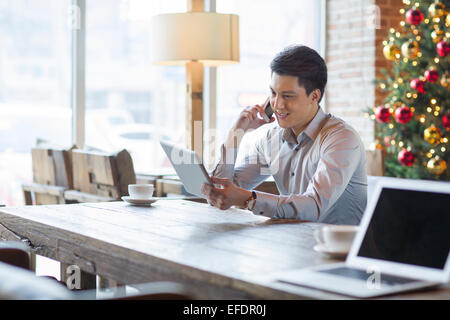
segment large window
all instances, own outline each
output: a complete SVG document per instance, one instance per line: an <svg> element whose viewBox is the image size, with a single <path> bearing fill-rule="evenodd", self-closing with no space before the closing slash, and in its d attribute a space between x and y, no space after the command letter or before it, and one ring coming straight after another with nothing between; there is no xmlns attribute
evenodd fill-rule
<svg viewBox="0 0 450 320"><path fill-rule="evenodd" d="M165 67L152 65L149 36L151 32L151 16L162 13L177 12L186 12L187 0L156 1L140 0L87 0L86 7L86 145L111 152L125 148L132 154L135 171L143 173L170 165L163 153L159 143L160 138L169 138L184 145L185 123L185 67Z"/></svg>
<svg viewBox="0 0 450 320"><path fill-rule="evenodd" d="M55 145L70 146L71 140L70 77L70 27L68 21L69 0L16 0L12 1L0 1L0 201L8 205L19 205L23 203L21 184L32 181L31 150L38 140L48 141Z"/></svg>
<svg viewBox="0 0 450 320"><path fill-rule="evenodd" d="M321 34L321 0L300 0L217 0L217 13L233 13L239 15L240 27L240 63L233 65L218 68L217 88L217 135L216 146L220 145L224 140L228 131L238 115L244 107L256 104L263 104L265 100L270 94L269 86L270 82L270 62L274 56L286 46L296 44L302 44L313 48L320 52ZM244 143L253 135L249 133L243 141ZM253 134L257 134L267 128L262 127L261 130L256 130Z"/></svg>
<svg viewBox="0 0 450 320"><path fill-rule="evenodd" d="M168 138L183 145L185 140L185 67L154 66L151 62L150 34L151 16L161 13L186 12L187 0L86 0L86 30L86 53L84 62L86 75L85 145L110 152L126 148L132 155L136 172L143 173L170 166L158 143L160 138ZM0 201L10 205L23 204L21 184L32 180L30 149L40 140L67 147L71 145L71 80L72 0L9 0L0 3ZM274 55L287 45L301 43L319 50L322 30L320 30L320 1L300 0L210 0L218 12L239 14L241 63L217 68L217 119L216 146L223 141L228 130L244 106L263 102L269 94L270 71L269 64Z"/></svg>

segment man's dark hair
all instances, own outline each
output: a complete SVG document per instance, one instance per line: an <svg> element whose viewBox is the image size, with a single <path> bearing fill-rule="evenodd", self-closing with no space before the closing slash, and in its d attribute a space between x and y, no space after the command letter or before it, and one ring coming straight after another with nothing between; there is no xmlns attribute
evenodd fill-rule
<svg viewBox="0 0 450 320"><path fill-rule="evenodd" d="M274 72L280 75L288 75L297 77L299 85L304 87L308 96L314 89L319 89L321 93L321 97L319 101L322 99L327 81L327 68L324 60L316 51L306 46L294 45L286 48L275 56L270 65L272 73Z"/></svg>

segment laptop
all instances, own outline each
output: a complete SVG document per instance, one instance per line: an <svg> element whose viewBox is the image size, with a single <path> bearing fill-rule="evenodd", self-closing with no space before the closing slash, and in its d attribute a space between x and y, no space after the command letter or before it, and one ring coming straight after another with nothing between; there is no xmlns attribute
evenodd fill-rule
<svg viewBox="0 0 450 320"><path fill-rule="evenodd" d="M281 282L323 290L360 298L368 298L439 285L450 282L450 183L420 180L389 179L378 182L374 189L374 195L370 198L359 229L345 262L341 263L289 271L277 274L276 279Z"/></svg>
<svg viewBox="0 0 450 320"><path fill-rule="evenodd" d="M176 145L170 142L161 140L160 143L176 172L183 184L187 192L191 194L205 199L206 197L201 191L202 183L213 184L205 168L199 159L198 155L195 152Z"/></svg>

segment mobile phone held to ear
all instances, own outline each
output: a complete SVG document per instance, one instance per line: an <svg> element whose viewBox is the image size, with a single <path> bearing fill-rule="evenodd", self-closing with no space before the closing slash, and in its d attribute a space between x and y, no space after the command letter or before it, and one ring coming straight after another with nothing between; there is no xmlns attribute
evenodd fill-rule
<svg viewBox="0 0 450 320"><path fill-rule="evenodd" d="M263 109L264 107L264 112L263 117L264 119L267 123L270 122L271 119L273 114L274 113L270 103L270 98L267 98L266 102L264 104Z"/></svg>

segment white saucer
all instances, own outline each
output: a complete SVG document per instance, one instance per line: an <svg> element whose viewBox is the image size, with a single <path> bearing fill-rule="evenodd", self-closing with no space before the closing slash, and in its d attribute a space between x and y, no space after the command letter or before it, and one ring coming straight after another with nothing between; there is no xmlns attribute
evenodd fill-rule
<svg viewBox="0 0 450 320"><path fill-rule="evenodd" d="M317 244L313 247L315 251L336 259L343 259L347 256L348 252L349 251L345 251L332 249L321 244Z"/></svg>
<svg viewBox="0 0 450 320"><path fill-rule="evenodd" d="M126 202L130 204L142 206L148 206L157 201L159 199L153 198L141 199L133 198L129 196L123 196L121 199Z"/></svg>

